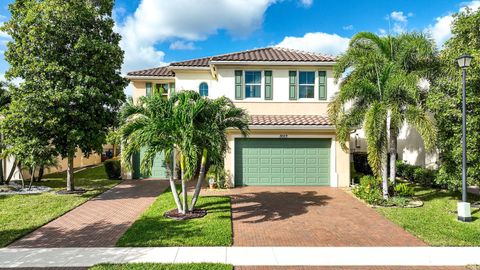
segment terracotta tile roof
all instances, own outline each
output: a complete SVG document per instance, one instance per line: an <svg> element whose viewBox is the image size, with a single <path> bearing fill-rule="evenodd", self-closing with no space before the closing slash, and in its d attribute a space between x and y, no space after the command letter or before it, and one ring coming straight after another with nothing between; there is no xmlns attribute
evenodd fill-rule
<svg viewBox="0 0 480 270"><path fill-rule="evenodd" d="M153 76L170 77L174 77L175 74L165 66L163 67L153 68L149 69L134 71L132 71L127 73L128 76Z"/></svg>
<svg viewBox="0 0 480 270"><path fill-rule="evenodd" d="M336 61L336 57L323 55L313 53L277 47L266 47L268 48L263 48L244 51L196 59L171 63L170 66L208 67L211 61L263 61L286 62L332 62Z"/></svg>
<svg viewBox="0 0 480 270"><path fill-rule="evenodd" d="M295 50L277 47L266 47L268 48L263 48L244 51L214 56L195 59L171 63L170 67L208 67L211 61L237 61L252 62L256 61L281 62L335 62L336 58L332 56L322 55L314 53ZM128 75L133 76L174 76L174 73L165 67L129 72Z"/></svg>
<svg viewBox="0 0 480 270"><path fill-rule="evenodd" d="M209 63L212 57L204 57L206 58L201 58L183 61L178 62L174 62L169 65L171 66L179 66L198 67L208 67L209 65Z"/></svg>
<svg viewBox="0 0 480 270"><path fill-rule="evenodd" d="M250 115L250 125L281 125L279 126L286 125L291 125L296 126L294 125L310 126L308 125L317 126L327 126L332 125L328 118L328 117L317 115Z"/></svg>
<svg viewBox="0 0 480 270"><path fill-rule="evenodd" d="M286 62L332 62L336 61L336 57L322 55L314 53L295 50L277 47L266 47L268 48L263 48L228 54L216 56L212 57L212 61L263 61Z"/></svg>

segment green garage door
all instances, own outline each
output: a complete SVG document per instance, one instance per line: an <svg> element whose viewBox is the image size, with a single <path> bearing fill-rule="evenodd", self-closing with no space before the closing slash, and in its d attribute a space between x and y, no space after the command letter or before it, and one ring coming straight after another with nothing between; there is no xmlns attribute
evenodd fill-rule
<svg viewBox="0 0 480 270"><path fill-rule="evenodd" d="M330 151L331 139L282 139L246 138L246 139L235 139L235 185L241 186L250 185L323 185L328 186L330 182Z"/></svg>
<svg viewBox="0 0 480 270"><path fill-rule="evenodd" d="M144 152L145 152L143 148L142 148L139 153L136 153L133 158L133 178L135 179L148 178L167 178L166 167L163 157L163 153L160 153L156 155L151 172L151 175L143 175L140 170L140 165L143 158Z"/></svg>

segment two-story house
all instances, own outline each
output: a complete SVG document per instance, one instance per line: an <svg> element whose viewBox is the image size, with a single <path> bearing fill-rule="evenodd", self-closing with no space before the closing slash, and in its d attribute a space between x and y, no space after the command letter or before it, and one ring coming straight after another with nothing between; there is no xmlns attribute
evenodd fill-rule
<svg viewBox="0 0 480 270"><path fill-rule="evenodd" d="M315 185L338 187L348 186L350 182L350 154L343 151L336 139L335 128L327 118L327 106L333 95L339 90L333 77L334 57L275 47L263 48L172 63L168 66L137 71L129 72L127 77L133 84L133 99L150 95L157 90L167 96L174 91L195 90L205 97L214 98L225 96L229 98L239 107L245 108L249 112L251 135L245 139L237 131L230 131L228 135L230 150L226 156L225 165L231 176L233 185ZM164 164L160 161L155 163L151 177L160 178L165 177ZM141 178L139 167L142 151L133 160L133 178ZM366 150L363 140L355 135L354 151Z"/></svg>

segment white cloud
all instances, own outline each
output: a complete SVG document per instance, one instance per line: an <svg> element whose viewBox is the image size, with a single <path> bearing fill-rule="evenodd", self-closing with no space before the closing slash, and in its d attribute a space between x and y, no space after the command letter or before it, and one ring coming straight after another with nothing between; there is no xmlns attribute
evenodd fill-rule
<svg viewBox="0 0 480 270"><path fill-rule="evenodd" d="M169 47L169 49L174 50L195 50L196 48L193 42L188 42L177 40L179 41L172 42Z"/></svg>
<svg viewBox="0 0 480 270"><path fill-rule="evenodd" d="M406 24L407 20L407 16L402 13L404 12L400 11L394 11L390 14L390 18L395 21L401 22L405 22Z"/></svg>
<svg viewBox="0 0 480 270"><path fill-rule="evenodd" d="M239 38L246 37L261 26L266 9L277 0L206 0L200 1L182 0L170 1L142 0L139 6L133 15L127 17L116 29L122 36L121 46L125 51L125 62L122 70L126 71L164 64L164 53L155 48L155 44L173 39L181 39L187 41L194 41L203 40L220 30L225 30L233 36Z"/></svg>
<svg viewBox="0 0 480 270"><path fill-rule="evenodd" d="M410 12L406 14L405 15L403 11L392 11L387 17L386 15L386 19L390 21L390 20L393 21L393 27L390 29L394 32L392 33L400 34L406 31L407 30L408 18L413 16L413 13Z"/></svg>
<svg viewBox="0 0 480 270"><path fill-rule="evenodd" d="M340 54L345 51L348 47L349 42L349 38L342 37L336 34L331 34L320 32L315 32L311 33L307 33L302 37L298 37L288 36L283 39L277 46L287 48L302 50L311 52L315 52L323 54L334 55Z"/></svg>
<svg viewBox="0 0 480 270"><path fill-rule="evenodd" d="M428 26L425 31L430 33L435 41L438 47L442 47L446 40L448 40L451 36L451 27L453 20L452 14L448 14L448 15L435 18L435 24ZM473 10L476 10L480 8L480 0L476 0L471 2L463 3L458 12L466 12L467 7Z"/></svg>
<svg viewBox="0 0 480 270"><path fill-rule="evenodd" d="M353 28L353 25L345 25L347 26L343 26L342 29L345 30L353 30L354 26Z"/></svg>
<svg viewBox="0 0 480 270"><path fill-rule="evenodd" d="M303 6L308 8L309 7L313 4L313 0L300 0L300 4Z"/></svg>

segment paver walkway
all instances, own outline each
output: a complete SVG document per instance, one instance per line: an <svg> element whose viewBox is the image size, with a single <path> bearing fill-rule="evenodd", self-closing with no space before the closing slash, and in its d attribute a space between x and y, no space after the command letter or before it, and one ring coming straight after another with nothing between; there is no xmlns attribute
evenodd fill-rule
<svg viewBox="0 0 480 270"><path fill-rule="evenodd" d="M249 187L237 188L225 191L205 191L202 195L230 195L232 199L232 213L234 237L234 246L392 246L426 246L426 244L379 214L374 210L339 188L321 187Z"/></svg>
<svg viewBox="0 0 480 270"><path fill-rule="evenodd" d="M162 180L152 180L128 180L123 182L93 199L83 204L62 216L43 226L13 243L9 247L33 248L46 247L112 247L123 234L145 209L151 205L158 195L162 193L168 185L168 181Z"/></svg>

